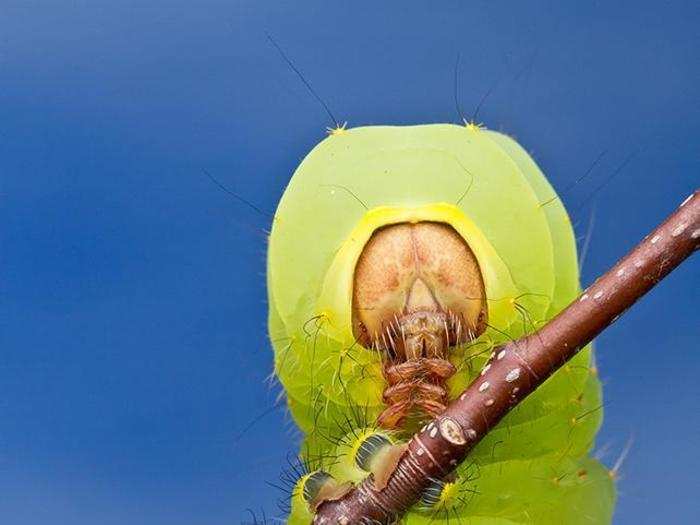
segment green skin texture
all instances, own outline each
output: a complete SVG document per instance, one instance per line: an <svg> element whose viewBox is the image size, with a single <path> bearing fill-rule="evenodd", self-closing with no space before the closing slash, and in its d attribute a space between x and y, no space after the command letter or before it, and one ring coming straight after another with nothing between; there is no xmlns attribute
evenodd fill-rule
<svg viewBox="0 0 700 525"><path fill-rule="evenodd" d="M474 345L453 349L451 359L459 371L449 384L454 396L477 376L494 345L532 331L567 305L580 291L575 239L567 213L558 199L541 206L557 194L529 155L511 137L487 130L444 124L403 127L361 127L328 137L311 151L294 174L277 209L270 237L268 260L269 328L275 355L275 373L285 388L292 417L305 434L303 452L312 458L323 455L335 458L320 465L342 481L357 481L367 474L353 468L349 450L356 431L372 423L384 407L380 398L384 385L379 354L353 343L350 326L339 327L335 313L319 302L326 278L340 248L369 211L381 206L414 207L443 203L454 204L478 229L508 270L498 278L510 281L514 291L510 298L493 297L487 285L488 307L508 299L509 308L489 310L489 327ZM521 403L480 442L457 472L464 502L453 499L440 509L414 509L404 517L407 524L454 520L473 524L548 523L610 523L615 501L614 481L605 468L588 456L603 418L601 385L594 371L592 351L589 346ZM288 523L309 523L312 515L296 489ZM349 299L352 290L341 290Z"/></svg>

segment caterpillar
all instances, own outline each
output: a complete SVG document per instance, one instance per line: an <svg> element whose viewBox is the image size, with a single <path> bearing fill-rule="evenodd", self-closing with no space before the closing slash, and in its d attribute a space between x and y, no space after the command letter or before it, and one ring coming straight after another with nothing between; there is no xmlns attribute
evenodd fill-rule
<svg viewBox="0 0 700 525"><path fill-rule="evenodd" d="M351 486L369 475L380 485L401 451L403 440L438 413L478 375L499 344L532 332L566 306L580 291L576 245L568 214L548 181L526 151L511 137L474 125L435 124L412 126L373 126L333 130L299 165L279 202L269 239L267 274L270 337L274 351L275 372L285 390L289 411L304 435L302 454L312 469L299 475L291 491L289 523L309 523L320 501L341 497ZM602 394L591 347L586 348L511 412L472 452L449 480L436 481L403 520L408 524L455 520L473 524L548 523L609 523L615 504L614 480L600 463L589 456L602 420Z"/></svg>

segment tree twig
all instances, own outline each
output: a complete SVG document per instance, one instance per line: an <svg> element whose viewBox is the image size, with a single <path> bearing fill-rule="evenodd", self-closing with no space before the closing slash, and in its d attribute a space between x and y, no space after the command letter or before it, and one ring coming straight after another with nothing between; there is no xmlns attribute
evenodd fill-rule
<svg viewBox="0 0 700 525"><path fill-rule="evenodd" d="M444 478L466 457L468 453L507 413L669 273L700 246L700 189L685 201L671 216L557 316L536 332L496 349L481 374L444 412L411 438L405 453L397 465L387 485L381 490L376 490L371 476L339 500L322 502L314 519L314 525L340 524L393 523L416 502L431 480Z"/></svg>

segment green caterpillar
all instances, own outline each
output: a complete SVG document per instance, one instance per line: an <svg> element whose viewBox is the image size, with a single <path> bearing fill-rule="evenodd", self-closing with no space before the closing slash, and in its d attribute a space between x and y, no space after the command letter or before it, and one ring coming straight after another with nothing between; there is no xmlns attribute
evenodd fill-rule
<svg viewBox="0 0 700 525"><path fill-rule="evenodd" d="M378 126L336 130L310 152L295 172L279 204L270 236L268 262L269 328L275 354L275 372L286 391L290 413L304 433L303 455L315 468L300 479L293 490L289 523L310 523L318 496L340 495L347 486L378 470L370 464L388 460L390 447L395 446L427 415L414 412L394 428L382 429L377 424L386 412L386 353L358 340L355 287L357 264L375 233L390 225L439 224L457 234L474 256L481 274L486 317L480 319L481 327L463 325L470 336L451 347L446 358L454 369L444 383L446 400L453 399L476 377L497 344L532 331L567 305L580 291L575 241L568 215L547 180L527 153L511 137L477 127L440 124L403 127ZM600 383L596 376L591 348L586 348L510 413L471 453L468 460L457 468L455 479L435 484L404 520L409 524L456 519L473 524L548 523L609 523L615 503L614 479L605 468L588 456L602 419Z"/></svg>

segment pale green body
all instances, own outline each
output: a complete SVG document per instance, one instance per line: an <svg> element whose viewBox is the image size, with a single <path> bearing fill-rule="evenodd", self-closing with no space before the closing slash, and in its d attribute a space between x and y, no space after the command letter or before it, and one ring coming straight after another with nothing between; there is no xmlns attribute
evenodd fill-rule
<svg viewBox="0 0 700 525"><path fill-rule="evenodd" d="M576 251L570 220L558 198L544 206L556 193L527 153L508 136L481 129L446 124L406 127L365 127L330 136L313 149L296 171L278 207L270 238L268 266L269 321L277 374L286 391L292 416L306 434L306 450L343 456L343 450L330 443L348 432L348 426L370 424L383 408L381 394L384 386L379 355L354 343L350 322L352 270L362 248L374 228L391 222L435 220L451 223L471 246L485 275L490 327L475 345L454 350L451 360L460 370L450 383L452 394L460 392L479 372L493 345L528 332L560 311L580 291ZM608 523L614 504L614 486L607 472L596 462L586 458L602 419L600 384L594 372L590 348L585 350L516 408L474 449L467 462L478 465L479 477L462 483L477 492L447 511L435 514L415 509L407 517L408 524L459 518L468 523ZM310 516L302 501L294 501L291 522L307 522Z"/></svg>

